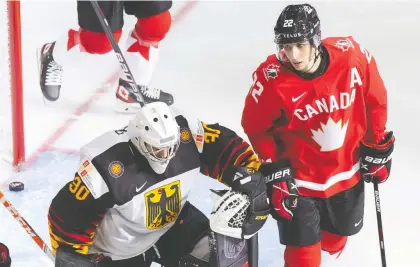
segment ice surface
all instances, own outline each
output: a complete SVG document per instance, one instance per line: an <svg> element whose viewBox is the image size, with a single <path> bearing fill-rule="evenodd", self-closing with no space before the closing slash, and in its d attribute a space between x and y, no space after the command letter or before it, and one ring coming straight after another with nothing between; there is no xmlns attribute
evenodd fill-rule
<svg viewBox="0 0 420 267"><path fill-rule="evenodd" d="M1 189L42 238L49 243L46 213L51 199L61 186L71 179L77 164L79 147L104 131L117 128L126 123L130 116L116 114L112 111L114 88L112 84L97 93L103 81L109 78L117 67L112 53L101 57L90 57L74 54L74 59L82 60L83 64L67 65L62 98L53 105L44 105L38 85L35 49L46 41L52 41L65 34L69 27L77 28L75 1L44 2L32 1L22 1L22 27L25 106L26 145L30 161L26 171L14 175L3 162L0 166ZM418 121L420 113L417 65L420 60L418 49L420 21L420 3L408 1L318 1L314 3L321 17L323 36L353 36L375 56L385 83L389 91L389 128L394 130L397 139L391 179L385 184L380 186L385 241L388 266L420 266L415 256L420 248L418 240L420 233L418 222L420 218L418 189L420 182L416 168L418 151L420 147L418 135L420 128ZM288 2L239 1L225 2L205 2L199 2L174 25L162 46L161 58L153 78L152 84L174 93L177 106L192 112L206 122L219 122L230 127L243 136L240 120L244 99L250 86L252 71L274 50L272 29L281 10ZM351 267L356 266L381 266L372 188L368 185L366 191L366 202L364 226L359 234L349 239L346 249L337 260L323 253L323 266ZM50 262L5 209L0 207L0 240L10 247L14 267L30 267L52 266ZM260 235L260 266L283 266L283 248L278 243L278 235L274 221L270 219ZM221 186L202 176L191 200L208 214L211 200L201 197L208 195L207 188ZM7 192L7 183L13 180L25 181L26 190L19 193ZM135 21L128 17L124 29L126 34ZM5 32L0 32L1 41L5 40ZM184 3L175 4L175 11L181 7ZM83 106L90 96L92 101Z"/></svg>

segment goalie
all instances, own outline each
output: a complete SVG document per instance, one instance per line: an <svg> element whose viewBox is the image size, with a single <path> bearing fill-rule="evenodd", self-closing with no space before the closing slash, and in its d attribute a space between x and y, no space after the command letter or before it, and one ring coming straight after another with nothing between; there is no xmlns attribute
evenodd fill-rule
<svg viewBox="0 0 420 267"><path fill-rule="evenodd" d="M244 240L256 234L264 224L269 214L265 183L260 173L256 171L260 164L250 145L231 130L218 124L209 125L177 113L163 102L154 102L145 105L127 127L120 130L108 132L95 139L81 149L81 162L72 182L67 183L52 200L48 216L50 236L53 250L57 251L56 266L77 266L148 267L153 261L168 267L184 266L241 267L247 262L247 249ZM200 171L232 188L217 201L211 219L212 231L207 217L187 201ZM227 242L240 249L231 253L218 253L220 239L215 232L224 235Z"/></svg>

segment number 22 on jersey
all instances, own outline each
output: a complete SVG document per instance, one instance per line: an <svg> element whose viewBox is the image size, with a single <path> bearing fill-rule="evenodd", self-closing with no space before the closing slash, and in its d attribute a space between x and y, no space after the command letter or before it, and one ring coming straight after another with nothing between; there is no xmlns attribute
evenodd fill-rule
<svg viewBox="0 0 420 267"><path fill-rule="evenodd" d="M251 94L254 99L257 104L258 102L258 97L260 97L264 89L263 85L257 80L257 76L256 72L254 72L253 77L253 83L249 93Z"/></svg>

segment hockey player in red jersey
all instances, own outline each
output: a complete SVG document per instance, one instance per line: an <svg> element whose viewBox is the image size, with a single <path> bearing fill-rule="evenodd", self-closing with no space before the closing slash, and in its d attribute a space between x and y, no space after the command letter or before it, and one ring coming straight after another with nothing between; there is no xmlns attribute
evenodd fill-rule
<svg viewBox="0 0 420 267"><path fill-rule="evenodd" d="M169 105L173 104L173 96L156 88L147 87L158 59L160 42L164 39L171 26L171 15L169 11L172 5L172 1L97 1L108 22L114 37L117 42L121 39L124 12L137 18L136 24L129 34L125 51L121 49L132 73L145 102L162 101ZM64 81L63 77L66 66L63 62L68 62L73 55L70 50L77 49L81 52L90 54L103 55L113 50L110 42L103 29L90 1L77 1L78 23L80 27L78 30L70 29L65 37L51 43L44 44L39 53L40 87L45 98L50 101L59 100L61 87ZM122 72L119 80L116 92L116 111L133 113L137 111L140 106L135 97L129 90L130 86Z"/></svg>
<svg viewBox="0 0 420 267"><path fill-rule="evenodd" d="M259 158L266 163L259 169L265 176L271 200L272 214L278 221L281 243L286 245L284 257L286 267L319 267L321 262L321 249L335 255L344 249L348 237L359 232L363 224L364 198L364 181L381 183L387 180L391 166L391 155L394 145L394 133L386 131L387 113L387 92L372 54L350 36L321 39L320 21L316 11L310 4L288 5L280 15L274 28L277 53L269 56L253 74L253 84L246 99L242 117L242 126Z"/></svg>

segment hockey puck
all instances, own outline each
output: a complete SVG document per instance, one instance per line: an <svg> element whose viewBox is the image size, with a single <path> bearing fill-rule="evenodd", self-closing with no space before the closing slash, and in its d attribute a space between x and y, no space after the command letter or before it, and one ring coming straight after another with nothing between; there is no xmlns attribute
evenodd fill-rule
<svg viewBox="0 0 420 267"><path fill-rule="evenodd" d="M24 184L21 182L11 182L9 185L9 190L11 191L18 192L24 190Z"/></svg>

